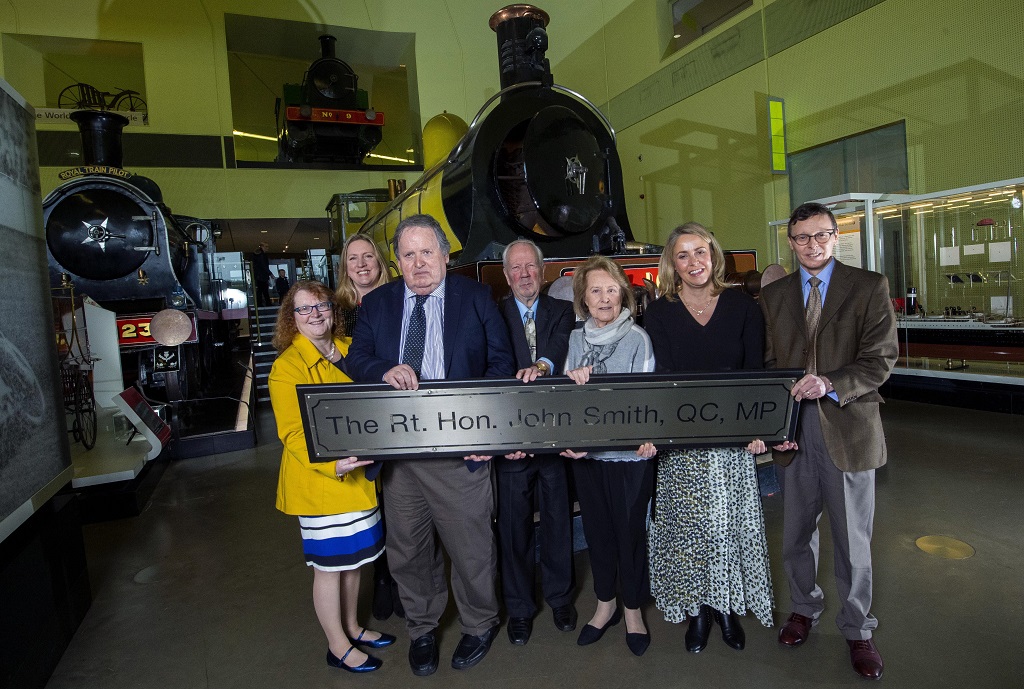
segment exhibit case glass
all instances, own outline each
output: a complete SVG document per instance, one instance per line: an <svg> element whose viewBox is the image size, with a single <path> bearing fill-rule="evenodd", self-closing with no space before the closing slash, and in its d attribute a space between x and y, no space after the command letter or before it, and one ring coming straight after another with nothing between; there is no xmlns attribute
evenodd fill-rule
<svg viewBox="0 0 1024 689"><path fill-rule="evenodd" d="M1021 254L1021 240L1024 233L1024 178L922 195L851 194L817 201L832 207L841 233L835 256L843 262L887 275L900 338L900 357L896 374L1024 385L1024 258ZM791 272L797 264L786 240L786 221L771 222L770 231L778 262Z"/></svg>

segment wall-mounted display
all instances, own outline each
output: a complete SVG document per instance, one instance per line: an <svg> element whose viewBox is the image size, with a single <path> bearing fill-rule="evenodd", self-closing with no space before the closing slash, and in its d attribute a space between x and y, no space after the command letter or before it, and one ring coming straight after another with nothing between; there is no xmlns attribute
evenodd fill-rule
<svg viewBox="0 0 1024 689"><path fill-rule="evenodd" d="M70 479L70 458L56 368L56 343L51 316L50 293L46 280L46 250L42 235L39 176L36 149L34 115L29 105L5 82L0 79L0 244L6 249L0 257L0 350L0 541Z"/></svg>
<svg viewBox="0 0 1024 689"><path fill-rule="evenodd" d="M230 14L224 16L232 113L234 158L238 167L308 167L359 168L386 166L399 169L422 166L414 34Z"/></svg>
<svg viewBox="0 0 1024 689"><path fill-rule="evenodd" d="M67 115L76 110L115 110L125 115L132 126L149 124L142 44L137 43L22 34L3 34L3 54L5 74L14 87L34 106L37 123L75 125Z"/></svg>

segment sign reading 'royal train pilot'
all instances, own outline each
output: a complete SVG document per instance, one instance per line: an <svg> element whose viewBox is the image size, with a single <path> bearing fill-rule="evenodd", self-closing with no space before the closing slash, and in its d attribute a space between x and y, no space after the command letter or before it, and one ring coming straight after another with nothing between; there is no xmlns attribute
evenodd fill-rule
<svg viewBox="0 0 1024 689"><path fill-rule="evenodd" d="M327 461L350 456L385 459L480 454L506 454L517 451L595 450L636 447L649 440L662 449L673 447L744 446L756 437L770 445L794 438L797 404L788 392L803 371L781 370L685 375L594 376L588 384L580 386L563 377L545 378L528 385L506 379L426 382L419 391L401 391L382 385L299 385L298 394L311 460Z"/></svg>

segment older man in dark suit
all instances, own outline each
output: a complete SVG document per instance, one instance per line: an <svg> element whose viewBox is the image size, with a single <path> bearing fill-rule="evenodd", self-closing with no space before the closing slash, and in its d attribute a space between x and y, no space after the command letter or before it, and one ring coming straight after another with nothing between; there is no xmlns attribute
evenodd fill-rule
<svg viewBox="0 0 1024 689"><path fill-rule="evenodd" d="M535 600L535 556L534 499L538 499L540 515L540 553L542 592L551 609L555 626L561 631L572 631L576 625L577 613L572 603L573 577L571 519L564 459L556 454L525 457L518 453L496 460L498 479L498 523L503 596L509 618L507 629L509 640L516 645L525 645L531 636L533 617L537 611ZM518 369L517 377L527 383L545 375L559 374L566 359L569 335L576 323L572 303L540 294L543 259L540 249L530 240L520 239L509 244L503 254L503 271L513 293L501 303L501 312L509 328Z"/></svg>
<svg viewBox="0 0 1024 689"><path fill-rule="evenodd" d="M435 531L451 560L451 581L463 634L451 660L455 669L471 668L482 660L491 646L499 625L496 589L496 547L492 529L493 497L488 456L472 456L463 460L422 458L387 462L383 473L389 565L405 610L407 627L412 641L408 658L414 674L422 676L435 672L439 661L435 629L447 605L448 591L444 561ZM413 215L400 222L394 233L394 246L404 279L375 289L363 299L347 360L354 379L359 382L385 382L401 390L418 390L419 380L458 379L513 376L515 370L507 329L486 286L446 272L450 244L436 220L428 215Z"/></svg>
<svg viewBox="0 0 1024 689"><path fill-rule="evenodd" d="M838 239L835 218L825 206L811 203L796 208L788 223L789 244L800 262L800 270L765 287L759 297L766 319L766 366L807 370L791 391L795 399L802 402L796 443L789 442L775 447L784 497L783 556L794 610L778 636L781 644L795 648L804 642L824 609L822 589L816 583L818 555L818 521L825 505L828 509L833 543L837 588L842 601L836 624L848 642L853 669L863 677L880 679L884 665L872 638L878 620L870 613L872 597L872 570L870 546L873 525L875 470L886 462L886 448L879 411L879 387L886 381L898 357L895 317L885 276L844 265L832 257Z"/></svg>

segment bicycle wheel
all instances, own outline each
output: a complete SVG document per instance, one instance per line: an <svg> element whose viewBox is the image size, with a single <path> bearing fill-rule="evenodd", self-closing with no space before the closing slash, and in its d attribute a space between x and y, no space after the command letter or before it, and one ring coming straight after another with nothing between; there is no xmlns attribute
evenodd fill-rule
<svg viewBox="0 0 1024 689"><path fill-rule="evenodd" d="M88 371L79 371L76 381L75 397L76 401L73 428L77 440L81 441L86 450L90 450L95 446L97 431L97 418L94 394Z"/></svg>
<svg viewBox="0 0 1024 689"><path fill-rule="evenodd" d="M82 84L77 83L63 89L58 96L58 107L64 109L83 109L87 107L86 101L83 94Z"/></svg>
<svg viewBox="0 0 1024 689"><path fill-rule="evenodd" d="M135 92L128 92L121 93L114 102L113 109L118 111L147 112L147 103Z"/></svg>

